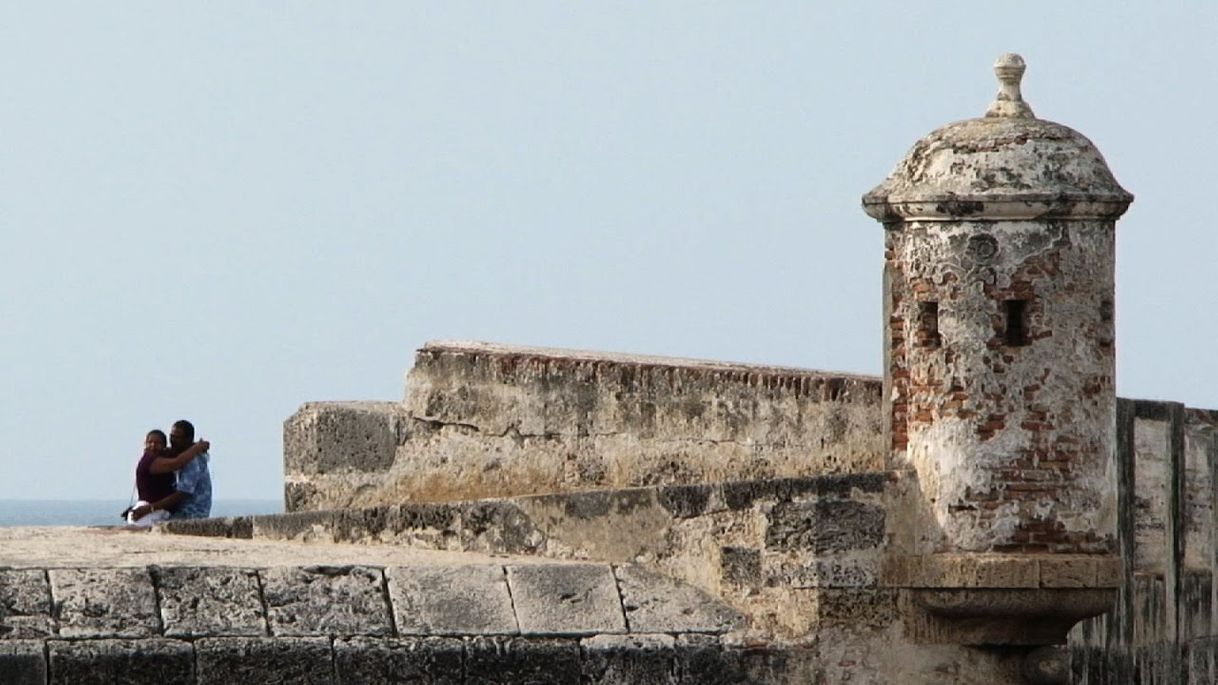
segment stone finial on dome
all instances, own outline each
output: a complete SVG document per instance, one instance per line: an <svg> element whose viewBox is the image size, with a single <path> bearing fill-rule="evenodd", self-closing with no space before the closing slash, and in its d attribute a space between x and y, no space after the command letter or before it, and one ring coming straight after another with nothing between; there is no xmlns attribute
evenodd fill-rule
<svg viewBox="0 0 1218 685"><path fill-rule="evenodd" d="M1032 110L1028 104L1023 100L1021 92L1021 81L1026 68L1025 62L1021 56L1015 53L1007 53L1000 56L994 64L994 70L1000 84L1000 88L995 100L988 109L985 117L1035 118Z"/></svg>

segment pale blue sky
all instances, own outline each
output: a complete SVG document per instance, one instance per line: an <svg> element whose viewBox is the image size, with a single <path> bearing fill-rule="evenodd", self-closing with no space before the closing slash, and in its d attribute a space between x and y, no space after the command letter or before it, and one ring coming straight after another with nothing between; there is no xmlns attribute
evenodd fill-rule
<svg viewBox="0 0 1218 685"><path fill-rule="evenodd" d="M212 442L217 497L280 497L282 421L306 400L399 399L414 350L428 339L456 338L784 364L863 373L879 373L881 228L859 210L860 195L882 180L917 139L943 123L981 115L996 89L990 65L1001 52L1020 51L1029 63L1023 91L1039 116L1074 126L1095 141L1136 201L1118 228L1119 393L1218 408L1218 286L1212 273L1218 239L1210 214L1217 159L1218 4L834 2L158 3L7 3L0 7L0 356L0 497L126 499L144 431L189 416Z"/></svg>

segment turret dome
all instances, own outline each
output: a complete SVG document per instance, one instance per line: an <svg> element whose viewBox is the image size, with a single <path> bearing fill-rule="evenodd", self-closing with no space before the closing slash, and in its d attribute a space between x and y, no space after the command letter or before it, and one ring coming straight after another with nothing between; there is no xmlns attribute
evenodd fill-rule
<svg viewBox="0 0 1218 685"><path fill-rule="evenodd" d="M1017 54L1005 54L994 64L1000 83L1000 92L984 117L948 124L918 141L885 181L862 197L865 212L884 222L906 219L952 220L965 219L1024 219L1062 217L1114 219L1122 215L1134 197L1118 184L1099 150L1085 136L1066 126L1036 118L1020 94L1020 81L1026 65Z"/></svg>

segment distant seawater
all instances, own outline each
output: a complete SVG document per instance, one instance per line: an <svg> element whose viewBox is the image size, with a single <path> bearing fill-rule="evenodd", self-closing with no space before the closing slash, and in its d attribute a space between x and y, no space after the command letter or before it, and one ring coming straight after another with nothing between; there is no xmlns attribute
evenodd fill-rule
<svg viewBox="0 0 1218 685"><path fill-rule="evenodd" d="M128 505L128 501L98 500L26 500L0 499L0 527L64 525L69 526L122 525L119 515ZM214 500L212 510L212 517L278 513L283 511L282 501L276 500L241 499Z"/></svg>

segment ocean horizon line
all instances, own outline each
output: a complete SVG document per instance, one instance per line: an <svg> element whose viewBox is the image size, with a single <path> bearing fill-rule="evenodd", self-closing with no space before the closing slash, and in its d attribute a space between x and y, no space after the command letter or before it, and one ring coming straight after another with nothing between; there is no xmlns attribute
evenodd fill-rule
<svg viewBox="0 0 1218 685"><path fill-rule="evenodd" d="M117 498L72 498L66 497L46 498L24 497L0 497L0 502L23 503L32 503L36 502L51 503L102 503L125 502L130 501L129 497ZM282 497L225 497L223 498L213 498L213 504L224 502L277 502L282 503Z"/></svg>
<svg viewBox="0 0 1218 685"><path fill-rule="evenodd" d="M121 523L120 515L130 502L128 498L94 499L68 499L0 498L0 527L63 525L67 526L114 525ZM274 514L283 513L285 509L283 499L259 498L218 498L213 500L211 516L216 518L233 516Z"/></svg>

